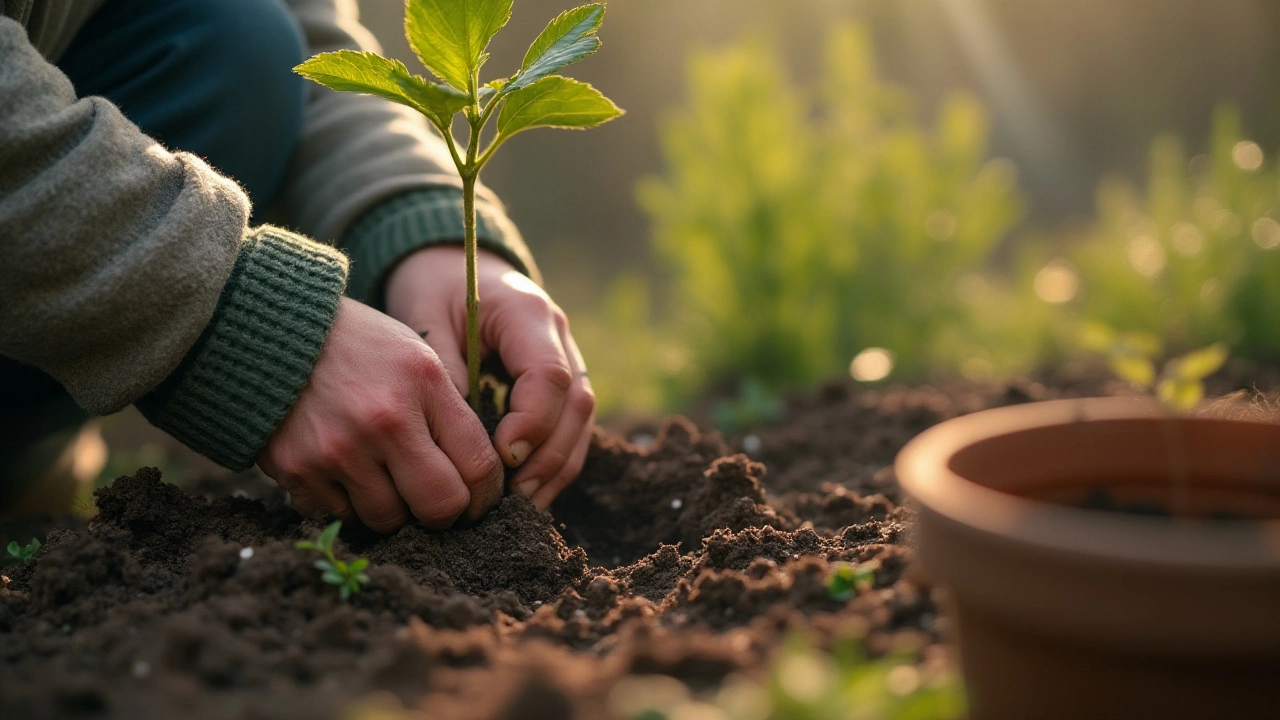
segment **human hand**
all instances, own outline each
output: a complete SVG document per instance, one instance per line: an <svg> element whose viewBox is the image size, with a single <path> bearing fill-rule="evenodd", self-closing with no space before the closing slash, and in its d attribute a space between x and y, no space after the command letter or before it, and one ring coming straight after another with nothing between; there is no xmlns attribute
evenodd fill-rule
<svg viewBox="0 0 1280 720"><path fill-rule="evenodd" d="M412 515L428 528L447 528L461 515L474 520L499 501L503 491L503 468L481 423L457 391L438 355L407 327L380 312L347 298L341 299L332 329L305 389L258 457L259 466L289 492L296 508L307 516L335 515L349 521L355 516L375 532L390 532L402 526Z"/></svg>
<svg viewBox="0 0 1280 720"><path fill-rule="evenodd" d="M595 400L581 355L571 335L563 312L540 287L496 254L480 251L478 261L481 352L496 351L515 381L508 395L508 414L500 421L493 440L499 454L510 467L519 467L512 486L544 510L578 475L586 457L594 420ZM435 351L461 394L467 395L468 385L465 357L465 254L460 246L442 245L421 249L399 262L388 277L385 296L387 313L421 334Z"/></svg>

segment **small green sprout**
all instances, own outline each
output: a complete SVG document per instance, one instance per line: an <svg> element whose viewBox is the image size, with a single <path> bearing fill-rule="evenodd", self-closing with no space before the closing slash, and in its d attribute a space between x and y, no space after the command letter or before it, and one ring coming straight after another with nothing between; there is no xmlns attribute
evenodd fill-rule
<svg viewBox="0 0 1280 720"><path fill-rule="evenodd" d="M322 572L322 580L327 583L338 586L340 599L345 602L354 594L359 592L363 584L368 583L370 579L364 571L369 565L368 558L358 558L348 563L336 558L333 552L333 544L341 527L341 521L337 521L327 526L316 541L300 541L295 546L300 549L317 551L323 553L325 557L314 562L314 566Z"/></svg>
<svg viewBox="0 0 1280 720"><path fill-rule="evenodd" d="M1178 412L1191 410L1204 396L1203 380L1222 368L1229 356L1229 350L1224 343L1217 343L1168 360L1157 379L1154 358L1162 351L1162 344L1157 336L1141 332L1122 332L1098 323L1087 323L1083 329L1081 340L1084 347L1106 355L1110 366L1117 376L1146 391L1154 390L1155 395L1167 410Z"/></svg>
<svg viewBox="0 0 1280 720"><path fill-rule="evenodd" d="M875 582L875 572L879 564L875 561L868 561L855 566L848 563L838 563L829 576L827 584L829 597L833 600L839 602L845 602L856 595L873 587Z"/></svg>
<svg viewBox="0 0 1280 720"><path fill-rule="evenodd" d="M28 563L34 561L36 553L42 544L38 539L32 538L31 543L25 546L20 546L17 541L11 541L7 547L7 555L15 561L23 563Z"/></svg>

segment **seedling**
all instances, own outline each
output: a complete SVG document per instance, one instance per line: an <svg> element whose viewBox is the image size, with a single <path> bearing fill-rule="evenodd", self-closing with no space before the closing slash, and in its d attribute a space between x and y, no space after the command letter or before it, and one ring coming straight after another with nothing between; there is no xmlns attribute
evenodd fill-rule
<svg viewBox="0 0 1280 720"><path fill-rule="evenodd" d="M1225 344L1217 343L1168 360L1157 379L1154 359L1161 352L1162 344L1157 336L1141 332L1121 332L1097 323L1086 324L1082 336L1082 344L1088 349L1103 353L1107 356L1110 367L1117 376L1148 392L1154 391L1155 396L1168 411L1185 412L1195 407L1204 396L1204 379L1221 369L1230 354Z"/></svg>
<svg viewBox="0 0 1280 720"><path fill-rule="evenodd" d="M363 584L369 583L369 576L362 571L370 565L368 558L358 558L348 563L336 558L333 552L333 544L341 527L341 521L337 521L327 526L316 541L301 541L296 544L298 549L319 551L325 557L315 561L314 566L322 572L322 580L327 583L338 586L340 599L345 602L354 594L359 593Z"/></svg>
<svg viewBox="0 0 1280 720"><path fill-rule="evenodd" d="M317 54L294 69L299 74L334 90L375 95L417 109L443 137L459 173L463 191L467 294L466 313L469 402L478 413L480 394L479 301L477 282L475 191L480 172L503 143L520 132L537 127L580 129L594 127L619 116L624 112L591 85L555 74L558 70L596 51L601 43L596 34L603 20L605 3L594 3L563 12L536 38L515 75L481 84L478 71L488 58L487 45L510 18L513 0L406 0L405 32L410 46L439 83L411 74L401 62L370 53L347 50ZM470 134L464 147L453 135L454 119L461 114ZM496 131L487 146L482 148L482 131L496 115Z"/></svg>
<svg viewBox="0 0 1280 720"><path fill-rule="evenodd" d="M873 560L855 566L848 563L838 563L828 578L828 594L831 599L838 602L845 602L856 595L873 587L875 582L875 571L879 564Z"/></svg>
<svg viewBox="0 0 1280 720"><path fill-rule="evenodd" d="M25 546L21 546L17 541L11 541L6 548L7 554L13 561L24 563L28 563L34 561L36 553L42 545L38 539L32 538L31 543Z"/></svg>

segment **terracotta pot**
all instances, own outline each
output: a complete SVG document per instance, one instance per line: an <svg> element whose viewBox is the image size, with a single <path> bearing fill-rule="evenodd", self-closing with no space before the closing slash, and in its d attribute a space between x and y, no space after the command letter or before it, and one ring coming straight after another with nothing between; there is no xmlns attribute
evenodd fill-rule
<svg viewBox="0 0 1280 720"><path fill-rule="evenodd" d="M973 718L1280 718L1280 425L1256 421L1165 417L1145 397L1044 402L996 409L950 420L927 431L908 444L895 461L899 480L918 508L918 553L926 575L949 590ZM1100 487L1119 500L1182 506L1192 517L1150 517L1075 506ZM1218 514L1250 519L1209 519Z"/></svg>

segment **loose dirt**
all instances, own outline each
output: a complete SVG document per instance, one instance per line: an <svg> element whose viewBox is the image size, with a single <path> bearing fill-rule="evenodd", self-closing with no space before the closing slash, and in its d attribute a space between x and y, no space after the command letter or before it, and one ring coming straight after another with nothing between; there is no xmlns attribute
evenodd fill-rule
<svg viewBox="0 0 1280 720"><path fill-rule="evenodd" d="M983 408L1099 389L1099 383L1045 385L1022 381L1010 384L864 390L839 382L790 401L783 422L726 439L679 419L615 436L598 433L581 477L547 514L512 495L476 526L432 534L412 525L384 538L355 527L343 530L340 557L368 556L370 584L345 605L294 542L317 535L321 526L301 519L270 482L254 474L203 481L184 490L164 483L160 471L145 468L97 493L98 516L86 527L52 530L35 563L5 569L0 585L0 714L7 718L339 718L370 698L424 709L435 718L617 718L608 691L626 675L660 673L678 678L696 692L714 688L733 672L760 675L787 634L802 630L819 644L856 636L872 656L904 650L923 662L947 663L946 628L933 592L912 573L911 512L905 508L890 465L899 448L922 429L947 418ZM825 584L833 562L879 561L874 588L843 603L830 599ZM0 541L48 521L27 519L0 527Z"/></svg>

